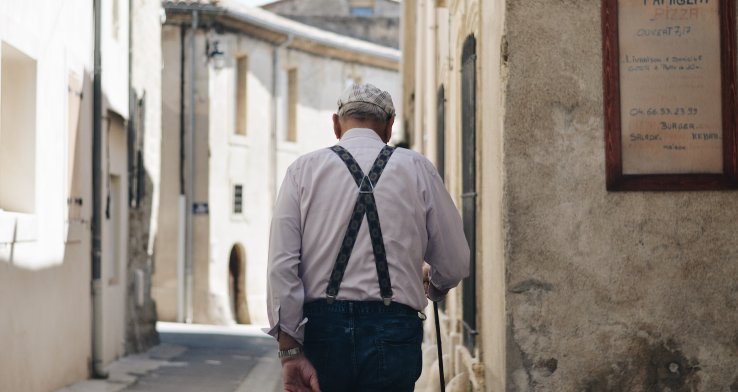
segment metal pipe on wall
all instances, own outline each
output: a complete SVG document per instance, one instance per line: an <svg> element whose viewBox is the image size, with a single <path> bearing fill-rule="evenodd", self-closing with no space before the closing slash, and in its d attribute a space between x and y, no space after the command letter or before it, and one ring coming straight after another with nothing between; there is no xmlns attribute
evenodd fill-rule
<svg viewBox="0 0 738 392"><path fill-rule="evenodd" d="M184 87L185 75L185 62L186 56L185 45L187 29L186 25L180 25L180 90L180 111L179 115L180 137L180 149L179 153L180 165L179 180L180 188L178 217L177 274L177 321L182 324L186 318L185 290L186 238L187 193L185 185L185 152L186 148L185 143L186 134L185 115L185 91Z"/></svg>
<svg viewBox="0 0 738 392"><path fill-rule="evenodd" d="M91 231L92 236L91 253L91 266L92 278L91 282L92 304L91 330L92 334L91 349L91 378L107 378L107 374L102 368L102 312L103 308L101 258L101 196L102 174L102 101L101 56L101 0L93 0L94 39L93 68L94 66L93 90L92 179L92 208Z"/></svg>
<svg viewBox="0 0 738 392"><path fill-rule="evenodd" d="M193 242L194 238L193 227L193 207L195 198L196 170L195 142L196 122L196 57L195 53L196 39L196 35L199 23L199 16L198 11L192 11L192 24L190 32L189 49L190 54L189 85L189 110L188 159L188 174L189 182L187 186L186 221L186 231L187 235L185 261L185 289L186 317L185 322L189 323L193 323Z"/></svg>

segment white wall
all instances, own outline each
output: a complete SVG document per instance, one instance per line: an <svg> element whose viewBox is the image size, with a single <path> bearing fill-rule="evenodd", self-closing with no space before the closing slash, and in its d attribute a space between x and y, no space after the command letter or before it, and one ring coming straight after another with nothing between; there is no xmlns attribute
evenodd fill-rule
<svg viewBox="0 0 738 392"><path fill-rule="evenodd" d="M0 347L4 348L0 360L0 391L50 391L87 378L91 340L90 265L91 173L93 22L93 5L91 0L70 0L62 2L51 0L9 0L0 2L0 40L3 48L12 47L35 64L35 85L27 84L34 96L35 109L27 140L34 140L31 157L33 170L32 186L17 180L10 181L30 190L26 206L17 207L23 214L0 212ZM119 0L123 35L119 46L108 46L103 53L107 81L103 86L107 100L116 111L125 116L128 108L127 73L127 0ZM123 305L107 309L111 313L125 315ZM3 150L16 148L0 137ZM15 232L15 242L5 234L9 227ZM120 355L119 350L109 357Z"/></svg>
<svg viewBox="0 0 738 392"><path fill-rule="evenodd" d="M0 391L47 391L86 378L90 348L90 256L89 245L90 169L91 85L89 76L92 68L92 2L88 0L73 0L62 2L47 0L34 1L11 0L0 2L0 41L13 47L36 63L35 84L32 88L35 96L34 133L34 190L32 214L17 216L0 213L0 228L19 218L15 237L26 241L13 243L7 239L0 240L0 347L4 348L0 360ZM70 75L76 75L82 86L75 86L85 97L80 107L79 129L70 129L69 90ZM69 196L82 199L82 205L67 206Z"/></svg>
<svg viewBox="0 0 738 392"><path fill-rule="evenodd" d="M103 340L102 345L103 363L108 364L125 353L125 331L127 272L126 268L128 259L128 189L127 166L127 131L121 118L113 116L107 120L112 122L103 133L103 146L106 146L109 162L103 171L102 198L102 268L103 323L102 330Z"/></svg>

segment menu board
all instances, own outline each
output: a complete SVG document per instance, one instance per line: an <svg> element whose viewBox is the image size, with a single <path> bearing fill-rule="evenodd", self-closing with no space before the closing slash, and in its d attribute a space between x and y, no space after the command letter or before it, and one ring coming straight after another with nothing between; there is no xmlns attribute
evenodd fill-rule
<svg viewBox="0 0 738 392"><path fill-rule="evenodd" d="M736 37L735 22L736 6L734 0L602 0L602 5L605 125L607 190L681 190L738 189L738 139L736 135Z"/></svg>
<svg viewBox="0 0 738 392"><path fill-rule="evenodd" d="M620 50L621 136L623 174L656 174L723 173L720 26L718 0L619 0L618 5L618 19Z"/></svg>

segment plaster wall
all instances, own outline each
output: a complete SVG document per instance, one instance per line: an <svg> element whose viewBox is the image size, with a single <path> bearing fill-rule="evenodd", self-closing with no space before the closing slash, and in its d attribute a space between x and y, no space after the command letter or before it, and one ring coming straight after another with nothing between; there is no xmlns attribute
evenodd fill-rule
<svg viewBox="0 0 738 392"><path fill-rule="evenodd" d="M286 71L290 69L297 69L298 79L297 142L286 141L286 124L287 106L284 100L280 101L278 117L277 149L278 153L277 166L278 184L280 184L289 165L301 155L320 148L325 148L338 142L333 132L332 115L337 112L337 100L342 91L353 82L370 83L391 94L396 110L396 116L391 143L403 139L404 131L399 120L402 116L400 89L401 85L399 72L308 54L297 50L285 50L283 54L283 76L279 88L279 96L287 96Z"/></svg>
<svg viewBox="0 0 738 392"><path fill-rule="evenodd" d="M269 190L268 171L270 136L272 125L272 68L273 46L263 41L236 34L226 34L217 38L226 55L226 61L222 69L210 68L211 79L210 90L210 146L212 153L210 157L210 174L211 182L209 196L211 211L210 236L210 292L213 299L211 305L215 320L221 324L233 323L235 319L230 306L233 300L229 291L229 258L231 250L235 245L242 245L245 252L245 292L250 320L253 324L267 325L265 291L265 271L266 248L272 203ZM246 136L236 134L236 60L237 56L248 56ZM234 188L236 184L242 185L242 213L234 213Z"/></svg>
<svg viewBox="0 0 738 392"><path fill-rule="evenodd" d="M190 157L185 156L185 164L192 165L193 177L185 177L186 187L188 179L192 182L193 196L192 203L208 203L208 209L213 205L209 202L210 188L210 174L209 161L211 157L210 139L210 75L205 55L208 38L204 30L198 30L195 36L194 52L189 50L189 40L186 44L185 71L185 91L185 128L188 133L194 132L193 145L192 149L194 156ZM210 221L213 214L209 211L206 213L192 214L192 244L191 248L192 256L192 321L196 323L211 323L217 320L212 303L212 294L210 290ZM189 94L191 84L194 84L194 100L189 100ZM194 110L194 123L189 123L189 113ZM194 66L194 81L190 76L190 68Z"/></svg>
<svg viewBox="0 0 738 392"><path fill-rule="evenodd" d="M209 191L209 160L211 152L209 148L209 89L210 77L206 55L206 35L200 29L195 36L194 63L194 86L190 82L190 72L193 53L189 50L191 30L187 27L184 38L184 49L181 45L181 32L179 26L164 25L162 29L162 91L167 91L162 96L162 138L168 142L161 144L162 163L161 168L161 188L156 247L156 259L151 292L157 304L157 313L160 320L175 321L180 317L184 320L187 312L186 308L179 316L178 288L181 283L178 274L178 268L183 268L182 252L179 231L184 229L184 221L180 211L182 184L187 190L191 186L195 189L191 203L208 203ZM210 311L209 274L209 229L211 212L192 214L192 284L191 301L193 322L210 323L213 316ZM190 186L189 165L189 136L194 128L194 182ZM182 119L184 121L185 157L183 164L180 157ZM190 97L191 87L194 87L194 125L190 120L192 104ZM181 182L180 164L185 165L184 183ZM184 66L184 85L181 84L182 66ZM183 207L192 212L192 205ZM212 209L212 202L207 206Z"/></svg>
<svg viewBox="0 0 738 392"><path fill-rule="evenodd" d="M35 136L33 173L26 173L34 182L35 194L20 196L33 198L34 209L18 215L12 211L0 211L0 233L11 227L11 236L0 235L0 346L4 348L0 360L0 391L47 391L86 378L90 351L90 258L89 231L90 177L91 99L82 100L77 111L69 109L70 74L76 78L75 91L86 97L92 97L90 74L92 45L91 1L70 1L63 4L52 1L30 2L20 1L2 1L0 5L0 41L17 49L36 63L34 92L36 109L33 130ZM67 205L69 196L83 199L83 206ZM67 126L71 117L79 119L78 127ZM4 143L0 128L0 143Z"/></svg>
<svg viewBox="0 0 738 392"><path fill-rule="evenodd" d="M101 2L101 14L102 18L101 35L101 45L106 50L102 58L101 65L104 70L102 74L102 81L105 92L105 105L109 110L113 110L124 118L128 118L129 104L129 79L128 53L129 37L129 0ZM89 37L94 38L94 34Z"/></svg>
<svg viewBox="0 0 738 392"><path fill-rule="evenodd" d="M478 245L481 253L478 264L478 283L477 306L481 332L479 341L481 369L484 373L485 388L489 391L504 391L506 383L506 362L505 271L504 251L505 247L503 205L505 184L503 143L504 119L506 115L505 99L504 95L507 75L504 31L505 25L505 3L501 0L479 2L480 28L479 51L480 77L478 94L479 100L478 113L481 123L478 133L478 148L482 153L477 155L478 164L479 194L484 196L479 199L479 231L482 240Z"/></svg>
<svg viewBox="0 0 738 392"><path fill-rule="evenodd" d="M158 214L157 235L155 246L156 257L153 264L152 295L157 304L157 318L163 321L178 321L178 289L177 268L179 262L178 247L179 240L178 233L180 223L180 145L181 141L180 130L180 102L181 98L180 87L181 61L180 27L164 25L162 29L161 44L162 59L161 78L162 91L168 92L161 95L161 124L162 140L167 141L161 144L160 187L160 206Z"/></svg>
<svg viewBox="0 0 738 392"><path fill-rule="evenodd" d="M128 202L127 149L126 129L122 118L108 112L107 119L103 121L103 126L106 130L102 137L102 143L108 162L103 166L101 190L102 203L101 234L102 254L101 261L102 331L102 342L101 361L105 366L125 353L126 307L128 246Z"/></svg>
<svg viewBox="0 0 738 392"><path fill-rule="evenodd" d="M605 188L600 2L584 1L556 2L537 0L507 0L505 10L509 76L504 104L504 209L508 331L507 391L734 391L738 386L738 288L734 279L738 274L738 216L734 192L636 192L608 193Z"/></svg>

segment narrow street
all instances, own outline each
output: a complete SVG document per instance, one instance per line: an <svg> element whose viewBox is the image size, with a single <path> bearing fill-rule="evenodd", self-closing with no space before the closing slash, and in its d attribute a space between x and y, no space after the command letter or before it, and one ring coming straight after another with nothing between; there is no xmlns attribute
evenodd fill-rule
<svg viewBox="0 0 738 392"><path fill-rule="evenodd" d="M90 380L62 389L56 392L196 392L207 391L218 392L281 391L280 367L276 354L276 342L253 326L234 326L230 327L163 323L157 323L161 343L144 354L128 356L118 360L108 367L109 376L108 380Z"/></svg>

